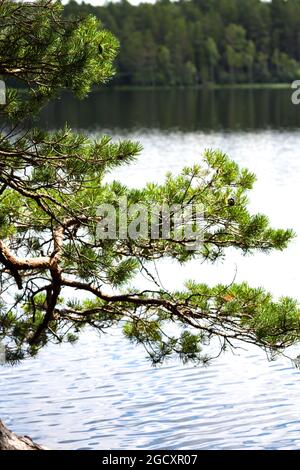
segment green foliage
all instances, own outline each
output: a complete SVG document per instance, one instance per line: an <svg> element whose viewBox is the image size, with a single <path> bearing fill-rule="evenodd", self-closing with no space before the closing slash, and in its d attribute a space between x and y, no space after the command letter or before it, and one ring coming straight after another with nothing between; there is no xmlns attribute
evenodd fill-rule
<svg viewBox="0 0 300 470"><path fill-rule="evenodd" d="M92 83L105 83L114 73L113 63L118 47L118 42L111 33L101 28L97 19L89 15L82 21L77 20L66 22L57 19L61 16L63 8L59 1L51 1L51 8L46 0L39 0L33 4L24 3L21 11L17 2L3 0L0 7L0 26L1 56L0 75L11 77L25 87L27 99L24 100L24 91L20 94L15 90L9 93L7 99L6 116L19 120L35 109L36 111L51 98L55 97L59 90L66 88L71 89L79 97L84 97L90 90ZM43 11L42 15L36 12ZM101 44L101 53L98 52Z"/></svg>

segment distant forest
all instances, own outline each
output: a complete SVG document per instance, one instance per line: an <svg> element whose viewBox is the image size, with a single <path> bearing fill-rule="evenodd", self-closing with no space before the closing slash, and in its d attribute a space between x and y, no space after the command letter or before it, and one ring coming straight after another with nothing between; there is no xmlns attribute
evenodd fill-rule
<svg viewBox="0 0 300 470"><path fill-rule="evenodd" d="M66 16L93 14L101 20L104 27L112 31L120 41L120 52L116 63L117 75L112 84L125 85L162 86L189 86L214 82L222 84L239 83L268 83L289 82L300 77L300 0L277 0L267 3L257 0L182 0L175 2L160 0L153 4L142 4L134 6L124 0L99 7L94 7L86 3L80 5L71 0L65 8Z"/></svg>

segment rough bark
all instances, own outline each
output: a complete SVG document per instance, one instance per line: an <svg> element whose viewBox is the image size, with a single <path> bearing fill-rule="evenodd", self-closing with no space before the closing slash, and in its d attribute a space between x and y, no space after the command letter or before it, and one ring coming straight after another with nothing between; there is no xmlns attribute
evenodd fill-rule
<svg viewBox="0 0 300 470"><path fill-rule="evenodd" d="M0 419L0 450L47 450L39 445L35 443L27 436L18 436L7 428Z"/></svg>

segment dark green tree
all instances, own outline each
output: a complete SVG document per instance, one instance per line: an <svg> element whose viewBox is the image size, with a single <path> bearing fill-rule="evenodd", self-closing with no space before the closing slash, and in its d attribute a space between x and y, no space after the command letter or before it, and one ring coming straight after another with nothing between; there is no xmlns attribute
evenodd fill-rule
<svg viewBox="0 0 300 470"><path fill-rule="evenodd" d="M216 67L220 57L217 46L213 38L209 37L206 41L206 50L208 58L208 62L210 67L210 79L213 83L215 80L215 67Z"/></svg>
<svg viewBox="0 0 300 470"><path fill-rule="evenodd" d="M246 31L241 25L231 24L226 29L226 56L228 65L230 72L231 81L235 82L237 76L237 81L242 81L245 79L244 70L248 70L248 75L251 82L252 74L252 70L255 52L255 47L253 42L246 39Z"/></svg>
<svg viewBox="0 0 300 470"><path fill-rule="evenodd" d="M168 84L173 85L175 77L174 76L173 68L171 60L170 50L165 46L159 46L157 53L157 74L156 79L158 84L163 85Z"/></svg>

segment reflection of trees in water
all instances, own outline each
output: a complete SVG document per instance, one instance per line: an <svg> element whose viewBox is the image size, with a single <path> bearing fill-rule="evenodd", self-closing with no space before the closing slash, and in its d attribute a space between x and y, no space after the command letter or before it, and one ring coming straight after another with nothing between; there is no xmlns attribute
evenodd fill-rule
<svg viewBox="0 0 300 470"><path fill-rule="evenodd" d="M43 113L41 120L43 124L49 127L55 127L60 126L67 122L74 127L81 128L95 128L99 127L127 129L138 128L157 128L164 129L177 128L183 130L209 129L214 130L222 129L235 130L274 128L295 128L299 126L300 118L300 107L294 106L291 102L291 91L287 89L218 89L214 90L186 89L160 90L116 90L100 91L92 93L89 98L83 101L77 101L69 94L65 94L60 100L50 104Z"/></svg>

